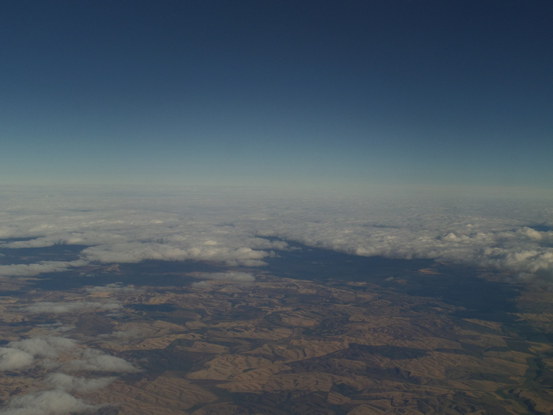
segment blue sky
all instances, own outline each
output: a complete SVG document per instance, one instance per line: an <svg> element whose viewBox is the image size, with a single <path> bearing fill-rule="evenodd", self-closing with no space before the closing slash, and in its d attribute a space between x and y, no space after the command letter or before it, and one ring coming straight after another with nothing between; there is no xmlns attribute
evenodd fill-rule
<svg viewBox="0 0 553 415"><path fill-rule="evenodd" d="M204 1L4 1L0 15L0 176L4 183L70 183L271 184L296 183L333 186L373 184L553 187L553 3L546 1Z"/></svg>

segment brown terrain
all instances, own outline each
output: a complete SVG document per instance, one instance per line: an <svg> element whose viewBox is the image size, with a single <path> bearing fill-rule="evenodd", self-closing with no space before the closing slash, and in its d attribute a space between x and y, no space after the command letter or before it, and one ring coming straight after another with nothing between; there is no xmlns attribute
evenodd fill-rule
<svg viewBox="0 0 553 415"><path fill-rule="evenodd" d="M80 395L86 402L102 405L95 414L143 415L342 414L354 415L393 414L553 414L553 347L545 340L525 336L517 327L524 327L534 333L552 333L551 292L527 289L518 300L520 312L513 324L454 316L458 308L431 298L409 296L393 289L362 282L324 283L286 279L260 274L254 283L213 281L177 286L145 286L123 290L78 288L61 291L34 290L24 301L13 296L0 297L2 339L9 341L41 335L53 320L67 328L65 336L132 363L139 371L121 375L108 387ZM47 369L36 367L3 376L0 384L1 398L6 402L13 396L41 388L40 375ZM39 303L109 302L119 303L122 307L114 310L89 310L53 314L24 312L24 306ZM4 286L13 289L13 280L6 279Z"/></svg>

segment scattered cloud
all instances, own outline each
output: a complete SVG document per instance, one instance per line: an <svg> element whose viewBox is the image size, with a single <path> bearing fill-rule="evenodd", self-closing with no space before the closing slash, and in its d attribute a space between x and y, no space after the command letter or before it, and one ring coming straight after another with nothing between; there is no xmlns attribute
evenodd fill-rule
<svg viewBox="0 0 553 415"><path fill-rule="evenodd" d="M18 341L11 342L7 345L11 348L23 351L34 357L47 358L52 359L58 357L59 354L63 352L76 347L76 344L73 340L63 337L45 336L43 337L35 337Z"/></svg>
<svg viewBox="0 0 553 415"><path fill-rule="evenodd" d="M88 379L81 377L77 377L62 373L51 373L45 379L45 383L58 389L69 392L84 393L91 392L106 387L116 379L115 377L105 377Z"/></svg>
<svg viewBox="0 0 553 415"><path fill-rule="evenodd" d="M139 370L130 363L118 357L109 355L99 350L86 347L68 338L52 336L40 336L11 342L5 347L0 348L0 371L16 371L39 366L46 372L42 380L44 390L13 397L0 412L4 415L31 415L39 414L52 415L87 412L97 408L72 395L91 392L106 387L114 381L116 377L80 377L69 374L74 371L121 373L135 372Z"/></svg>
<svg viewBox="0 0 553 415"><path fill-rule="evenodd" d="M88 371L111 372L120 373L135 372L139 370L136 367L123 359L106 354L98 350L92 349L85 349L79 358L69 361L65 367L72 370L84 370Z"/></svg>
<svg viewBox="0 0 553 415"><path fill-rule="evenodd" d="M12 348L6 348L2 347L0 350L0 370L5 371L17 370L22 369L28 367L33 363L34 359L33 355L21 350L16 349Z"/></svg>
<svg viewBox="0 0 553 415"><path fill-rule="evenodd" d="M94 406L86 404L81 400L62 390L48 390L46 391L41 391L14 397L9 402L7 406L0 414L5 415L65 415L71 413L82 413L94 409Z"/></svg>
<svg viewBox="0 0 553 415"><path fill-rule="evenodd" d="M50 363L59 358L63 352L64 360L57 363L69 370L80 370L114 372L134 372L138 370L135 366L121 358L109 355L99 350L85 347L68 338L51 336L40 336L11 342L5 347L0 348L0 370L17 370L48 361L48 367L55 366Z"/></svg>
<svg viewBox="0 0 553 415"><path fill-rule="evenodd" d="M83 260L77 260L75 261L43 261L31 264L20 264L0 265L0 276L8 276L13 277L24 276L35 276L44 273L65 271L71 268L83 266L87 264L87 261Z"/></svg>
<svg viewBox="0 0 553 415"><path fill-rule="evenodd" d="M91 311L113 311L121 308L121 305L112 301L103 302L83 301L76 301L74 302L38 302L25 307L27 312L41 314L56 314Z"/></svg>

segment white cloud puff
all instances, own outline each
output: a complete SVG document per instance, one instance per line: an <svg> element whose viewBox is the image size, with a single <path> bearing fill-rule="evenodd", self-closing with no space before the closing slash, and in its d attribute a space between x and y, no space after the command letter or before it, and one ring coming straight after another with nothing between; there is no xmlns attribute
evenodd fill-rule
<svg viewBox="0 0 553 415"><path fill-rule="evenodd" d="M83 347L70 338L50 336L41 336L10 342L6 347L0 348L0 370L14 370L23 369L33 364L58 361L56 365L47 365L55 367L60 365L68 370L78 371L80 370L106 372L136 372L138 369L130 363L118 357L109 355L99 350ZM59 361L59 356L64 353L64 361Z"/></svg>
<svg viewBox="0 0 553 415"><path fill-rule="evenodd" d="M88 393L106 387L114 381L116 377L100 377L84 378L57 371L86 371L120 373L136 372L138 369L128 362L120 358L109 355L99 350L83 347L71 339L52 336L42 336L10 342L6 347L0 347L0 370L5 371L23 370L33 366L39 365L48 370L55 368L56 372L47 374L43 380L44 386L49 389L13 397L0 412L0 414L7 415L61 415L89 412L97 408L70 394Z"/></svg>
<svg viewBox="0 0 553 415"><path fill-rule="evenodd" d="M15 397L10 400L6 408L0 412L3 415L66 415L72 413L81 413L92 410L95 407L85 403L79 399L62 390L50 390L37 392Z"/></svg>
<svg viewBox="0 0 553 415"><path fill-rule="evenodd" d="M45 380L47 384L59 389L69 392L85 393L94 391L105 387L112 383L115 379L114 377L105 377L88 379L81 377L77 377L62 373L52 373L47 376Z"/></svg>
<svg viewBox="0 0 553 415"><path fill-rule="evenodd" d="M92 349L85 349L79 358L69 361L65 367L72 370L78 370L121 373L134 372L138 371L138 369L130 363L120 358L106 354L98 350Z"/></svg>
<svg viewBox="0 0 553 415"><path fill-rule="evenodd" d="M76 348L76 343L72 340L67 338L50 336L44 336L42 337L37 337L11 342L6 347L0 348L0 370L17 370L24 369L36 363L36 359L56 359L62 352Z"/></svg>
<svg viewBox="0 0 553 415"><path fill-rule="evenodd" d="M76 343L72 340L64 337L46 336L42 337L35 337L18 341L13 341L8 344L9 347L23 351L35 357L56 358L60 353L75 347Z"/></svg>
<svg viewBox="0 0 553 415"><path fill-rule="evenodd" d="M34 359L33 355L28 353L24 351L13 348L0 347L0 370L6 371L13 370L17 370L22 369L28 367L33 363Z"/></svg>

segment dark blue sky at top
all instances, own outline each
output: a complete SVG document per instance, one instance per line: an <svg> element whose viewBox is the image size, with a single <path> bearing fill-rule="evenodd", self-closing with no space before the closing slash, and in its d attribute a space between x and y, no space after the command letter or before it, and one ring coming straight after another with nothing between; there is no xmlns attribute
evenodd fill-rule
<svg viewBox="0 0 553 415"><path fill-rule="evenodd" d="M3 143L0 172L6 182L51 180L92 182L251 183L295 181L309 183L382 183L519 185L552 187L553 176L553 1L244 1L4 1L0 7L0 137Z"/></svg>

